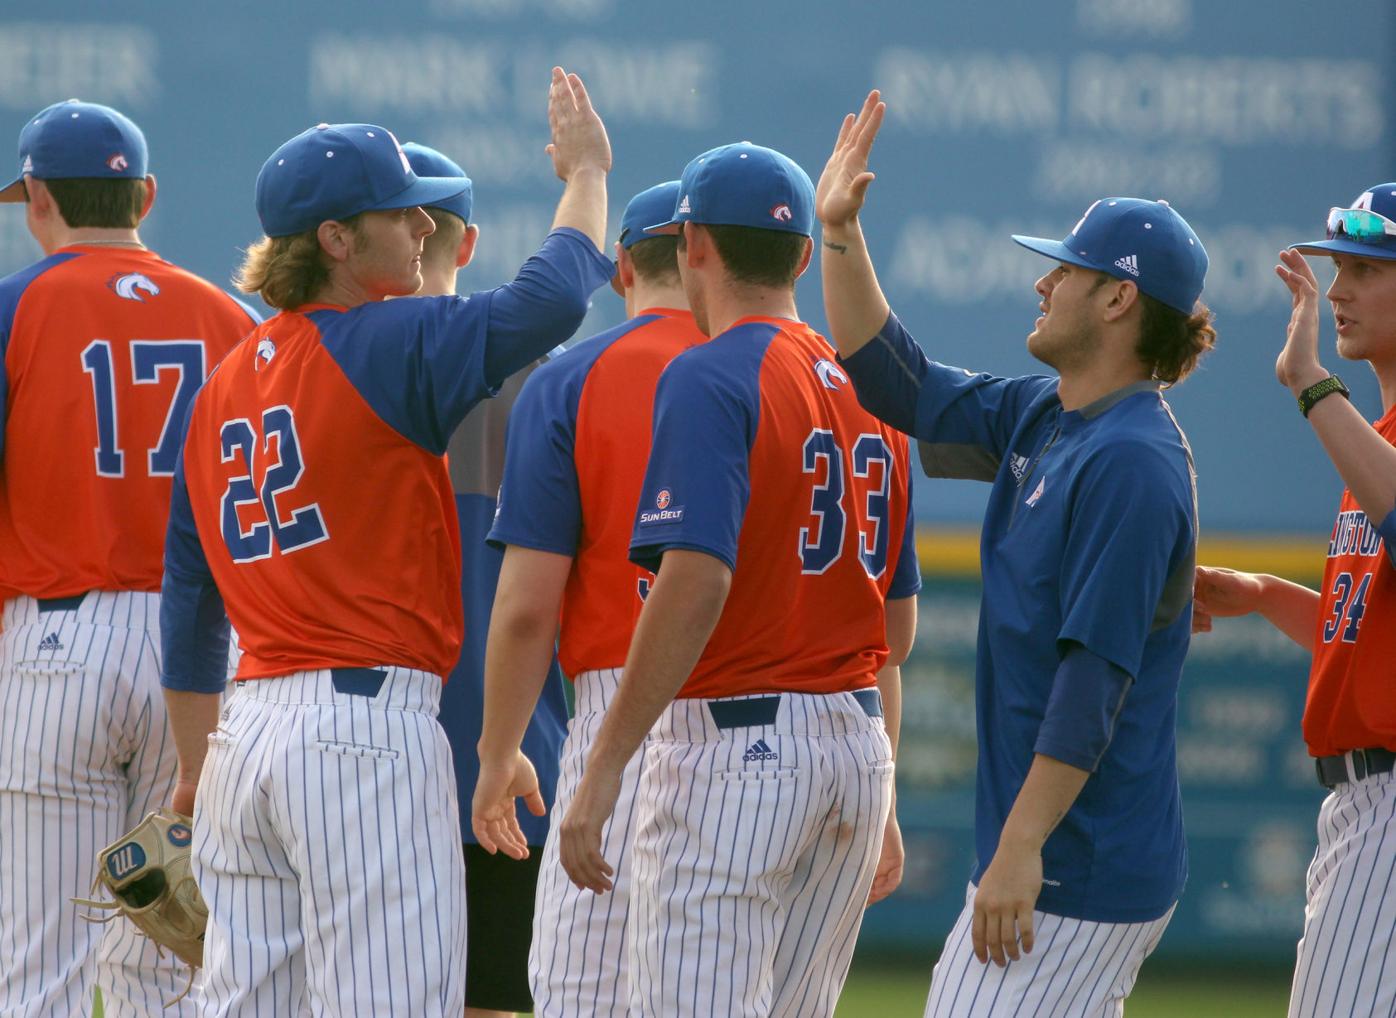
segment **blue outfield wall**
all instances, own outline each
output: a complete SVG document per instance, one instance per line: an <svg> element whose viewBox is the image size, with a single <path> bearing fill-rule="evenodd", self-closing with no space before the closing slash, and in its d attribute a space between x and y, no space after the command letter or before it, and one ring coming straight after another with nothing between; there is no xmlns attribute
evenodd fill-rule
<svg viewBox="0 0 1396 1018"><path fill-rule="evenodd" d="M1006 375L1035 370L1022 344L1037 312L1032 283L1050 264L1011 243L1010 232L1062 237L1093 199L1115 193L1167 198L1193 223L1213 258L1205 298L1216 310L1221 346L1172 399L1197 455L1203 530L1327 535L1339 493L1336 476L1273 373L1290 301L1271 271L1282 245L1319 235L1325 210L1396 174L1391 102L1396 12L1389 0L1348 0L1340 8L1294 0L983 0L909 0L861 5L803 0L715 0L696 6L620 0L433 0L387 5L358 0L200 5L62 0L0 11L0 138L14 138L28 113L72 95L125 108L146 130L161 194L144 234L161 253L225 285L256 229L252 183L263 160L282 140L319 121L371 121L444 150L473 174L482 245L465 281L476 289L504 282L545 234L560 187L543 152L548 68L558 62L585 75L614 142L613 200L678 174L689 156L743 137L787 151L817 177L843 114L876 84L890 102L865 226L891 302L933 357ZM1185 677L1179 735L1194 874L1164 952L1280 956L1293 950L1317 797L1297 734L1306 662L1260 623L1243 622L1197 642ZM918 651L908 667L901 807L911 849L906 891L868 916L871 942L928 943L948 931L967 874L973 757L972 685L975 579L930 557ZM922 523L972 527L984 507L982 486L923 480L916 495ZM37 256L18 207L0 208L0 273L19 268ZM619 300L599 292L585 331L604 329L623 317ZM1347 369L1357 403L1372 417L1381 413L1368 371ZM798 289L803 314L823 326L817 271Z"/></svg>

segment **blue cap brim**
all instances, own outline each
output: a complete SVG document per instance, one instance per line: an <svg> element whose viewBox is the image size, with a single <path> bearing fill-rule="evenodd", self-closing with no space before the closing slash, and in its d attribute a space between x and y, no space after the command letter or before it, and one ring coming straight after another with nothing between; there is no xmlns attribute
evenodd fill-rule
<svg viewBox="0 0 1396 1018"><path fill-rule="evenodd" d="M0 203L13 203L26 202L27 196L22 175L0 190Z"/></svg>
<svg viewBox="0 0 1396 1018"><path fill-rule="evenodd" d="M1024 247L1034 252L1059 261L1091 269L1098 268L1092 262L1077 254L1060 241L1043 238L1031 237L1019 235L1012 235L1012 240Z"/></svg>
<svg viewBox="0 0 1396 1018"><path fill-rule="evenodd" d="M1302 253L1331 254L1335 253L1352 255L1357 257L1381 260L1396 260L1396 246L1390 246L1362 243L1349 240L1334 239L1324 241L1304 242L1292 245L1290 249Z"/></svg>
<svg viewBox="0 0 1396 1018"><path fill-rule="evenodd" d="M374 211L389 210L422 206L433 206L463 193L470 182L461 178L439 177L418 177L416 181L397 194L361 211Z"/></svg>
<svg viewBox="0 0 1396 1018"><path fill-rule="evenodd" d="M649 226L643 228L643 233L647 235L663 236L666 235L676 235L683 221L675 219L655 225Z"/></svg>

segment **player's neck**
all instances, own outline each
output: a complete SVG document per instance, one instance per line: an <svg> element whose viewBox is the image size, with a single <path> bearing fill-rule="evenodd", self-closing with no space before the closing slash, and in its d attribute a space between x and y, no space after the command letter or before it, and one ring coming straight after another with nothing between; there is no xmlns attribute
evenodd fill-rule
<svg viewBox="0 0 1396 1018"><path fill-rule="evenodd" d="M727 286L712 287L706 295L708 336L717 336L728 329L739 320L750 317L766 317L800 321L792 287Z"/></svg>
<svg viewBox="0 0 1396 1018"><path fill-rule="evenodd" d="M119 248L146 249L136 228L95 228L91 227L75 228L63 227L56 230L50 238L45 253L50 254L60 249L76 245L109 246Z"/></svg>
<svg viewBox="0 0 1396 1018"><path fill-rule="evenodd" d="M1058 397L1063 409L1069 411L1078 410L1114 392L1150 378L1147 372L1137 361L1125 364L1112 364L1101 360L1091 365L1073 370L1061 371L1058 389Z"/></svg>
<svg viewBox="0 0 1396 1018"><path fill-rule="evenodd" d="M423 282L421 287L414 296L447 296L456 294L458 269L453 265L448 269L427 265L424 260L421 271Z"/></svg>
<svg viewBox="0 0 1396 1018"><path fill-rule="evenodd" d="M658 284L643 280L637 275L633 286L626 295L626 308L628 317L632 317L647 309L656 308L687 309L689 305L687 296L681 284Z"/></svg>

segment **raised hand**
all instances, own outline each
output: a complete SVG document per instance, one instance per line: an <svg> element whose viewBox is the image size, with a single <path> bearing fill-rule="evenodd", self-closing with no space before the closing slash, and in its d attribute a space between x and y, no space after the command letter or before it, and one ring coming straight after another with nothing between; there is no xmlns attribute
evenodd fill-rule
<svg viewBox="0 0 1396 1018"><path fill-rule="evenodd" d="M848 114L844 119L834 149L822 173L816 189L816 214L825 227L846 225L854 219L863 205L868 187L876 176L867 169L870 152L884 117L886 106L881 100L879 91L874 89L868 95L858 115Z"/></svg>
<svg viewBox="0 0 1396 1018"><path fill-rule="evenodd" d="M1319 314L1319 296L1316 277L1301 253L1287 249L1279 254L1281 264L1276 266L1276 273L1290 291L1292 298L1292 314L1287 328L1286 343L1276 362L1276 378L1296 394L1327 377L1328 373L1321 365L1318 352Z"/></svg>
<svg viewBox="0 0 1396 1018"><path fill-rule="evenodd" d="M552 139L547 148L558 177L567 182L578 170L593 169L606 173L611 169L612 154L605 126L592 106L589 95L580 77L566 72L560 67L553 67L548 102L548 116Z"/></svg>

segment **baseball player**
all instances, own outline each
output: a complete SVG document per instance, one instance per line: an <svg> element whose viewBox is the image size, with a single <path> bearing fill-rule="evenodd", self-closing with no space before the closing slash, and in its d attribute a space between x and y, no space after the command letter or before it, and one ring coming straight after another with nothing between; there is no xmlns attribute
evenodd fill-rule
<svg viewBox="0 0 1396 1018"><path fill-rule="evenodd" d="M147 144L138 126L114 109L75 100L49 106L26 122L19 139L21 177L0 191L0 202L24 202L27 225L46 257L0 282L0 589L5 591L0 657L0 804L0 1016L86 1015L96 980L110 1016L155 1014L185 986L182 962L160 959L153 945L126 921L104 927L82 921L70 898L91 894L97 852L167 800L174 782L175 759L157 679L163 536L179 439L179 422L208 371L254 326L255 317L228 295L165 260L142 244L138 227L156 199L155 177L147 175ZM169 1014L195 1014L187 1000Z"/></svg>
<svg viewBox="0 0 1396 1018"><path fill-rule="evenodd" d="M506 421L533 364L507 378L496 397L476 405L449 440L447 456L460 530L465 637L461 654L442 691L439 718L452 749L459 801L470 802L478 773L476 745L481 735L485 642L502 556L485 542L493 518L504 461ZM528 956L538 872L538 854L519 860L481 850L464 813L461 827L466 865L467 954L465 960L466 1018L497 1018L534 1010L528 980ZM467 184L465 192L426 209L437 229L424 240L420 296L455 294L458 270L469 265L480 231L470 223L474 189L460 166L436 150L411 142L404 144L410 165L419 175L458 178ZM538 761L542 794L551 803L567 716L567 704L555 656L550 661L537 709L528 719L522 740L531 759ZM527 839L540 850L547 832L546 818L524 817Z"/></svg>
<svg viewBox="0 0 1396 1018"><path fill-rule="evenodd" d="M1026 343L1059 377L996 378L930 362L886 304L863 240L858 215L872 177L866 162L885 108L874 90L858 116L847 116L819 187L826 308L841 360L865 405L883 420L922 439L922 463L930 475L988 480L993 486L981 536L983 581L977 671L976 864L961 915L934 971L927 1016L1118 1014L1142 962L1161 937L1187 876L1174 738L1178 681L1189 639L1196 522L1194 475L1189 447L1159 390L1185 377L1216 338L1200 296L1208 259L1186 221L1164 203L1119 197L1094 203L1063 242L1015 236L1017 242L1058 262L1036 285L1043 311Z"/></svg>
<svg viewBox="0 0 1396 1018"><path fill-rule="evenodd" d="M531 764L547 770L557 763L520 748L561 624L560 654L566 673L575 679L576 716L563 748L558 804L565 811L580 778L582 765L615 687L651 575L628 561L627 547L648 450L653 394L660 373L673 357L706 339L695 324L680 282L673 237L648 234L645 227L668 218L677 200L677 180L644 190L629 202L623 214L614 280L624 296L629 320L577 345L538 371L525 388L510 429L504 486L490 540L506 548L486 662L486 722L480 743L481 779L474 798L473 820L483 848L521 855L528 837L518 827L514 796L537 794ZM627 952L629 848L638 757L625 770L623 802L604 833L618 868L615 893L601 900L572 886L558 865L556 827L546 839L535 914L530 968L536 1013L545 1016L625 1016L631 1012ZM539 825L540 819L525 815L522 824Z"/></svg>
<svg viewBox="0 0 1396 1018"><path fill-rule="evenodd" d="M875 683L887 656L884 599L912 595L919 585L910 536L907 440L867 415L825 340L799 320L793 285L812 253L813 188L803 170L778 152L745 142L707 151L685 167L676 206L661 227L678 233L679 267L699 328L713 339L674 358L656 390L652 445L630 545L631 560L657 573L636 629L618 689L597 733L575 796L561 823L559 858L574 882L599 894L611 889L614 867L603 857L602 830L618 799L625 765L646 738L631 859L630 955L633 1010L643 1015L830 1015L841 989L874 877L892 796L892 756Z"/></svg>
<svg viewBox="0 0 1396 1018"><path fill-rule="evenodd" d="M451 433L475 403L578 326L591 291L610 277L610 261L600 254L610 144L579 79L554 68L549 104L554 166L566 185L549 238L509 285L473 295L383 301L419 290L422 242L434 225L421 207L447 201L465 189L460 177L417 177L392 133L371 124L320 125L286 142L266 161L257 181L257 210L267 237L249 249L240 282L281 310L227 357L192 405L172 502L164 593L164 682L180 760L175 806L187 809L197 787L193 869L210 908L205 954L206 1015L302 1014L458 1016L464 1008L465 880L450 750L436 717L442 682L461 654L459 529L444 454ZM225 637L224 605L242 643L238 692L219 716L221 672L209 666Z"/></svg>
<svg viewBox="0 0 1396 1018"><path fill-rule="evenodd" d="M1388 1015L1396 1011L1396 980L1390 959L1396 885L1392 862L1396 836L1396 705L1390 679L1396 654L1396 436L1396 208L1396 181L1369 188L1348 207L1329 210L1326 240L1301 244L1281 253L1277 272L1292 294L1293 309L1286 342L1276 365L1276 378L1292 392L1346 485L1330 540L1322 588L1317 592L1275 577L1202 567L1197 570L1195 630L1210 631L1213 617L1259 612L1313 656L1303 730L1321 784L1330 790L1318 816L1318 847L1308 872L1307 901L1290 1002L1289 1016ZM1318 294L1315 276L1302 254L1331 256L1337 275L1326 293L1333 309L1339 357L1367 362L1379 380L1384 415L1373 425L1347 400L1347 388L1321 366L1318 350Z"/></svg>

